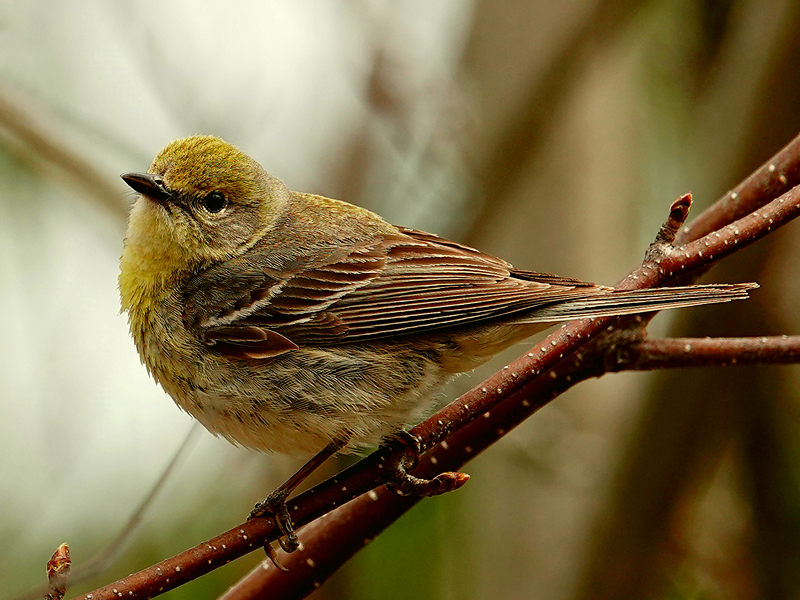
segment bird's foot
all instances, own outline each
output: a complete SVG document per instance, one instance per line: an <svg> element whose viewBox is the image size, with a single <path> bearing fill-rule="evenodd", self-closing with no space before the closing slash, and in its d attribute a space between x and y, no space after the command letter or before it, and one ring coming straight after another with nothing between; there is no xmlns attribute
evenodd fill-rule
<svg viewBox="0 0 800 600"><path fill-rule="evenodd" d="M284 537L277 538L281 548L288 553L294 552L299 546L297 535L287 507L286 501L291 490L284 489L284 486L281 486L262 501L256 504L248 516L248 520L254 518L260 517L270 513L274 515L277 525ZM277 567L282 568L276 561L275 557L267 551L268 554Z"/></svg>
<svg viewBox="0 0 800 600"><path fill-rule="evenodd" d="M393 471L391 480L386 484L388 489L401 496L434 496L456 490L466 483L469 478L469 474L458 472L444 472L431 479L424 479L412 475L408 472L412 470L417 466L420 453L420 442L414 435L406 431L402 431L393 438L407 449L391 467Z"/></svg>
<svg viewBox="0 0 800 600"><path fill-rule="evenodd" d="M314 471L329 458L346 445L348 438L341 438L332 441L264 500L256 504L247 519L260 517L270 513L274 515L278 527L283 536L278 538L281 548L288 553L294 552L299 546L298 538L287 505L287 500L290 494ZM278 569L285 570L283 566L278 562L276 552L268 543L264 550Z"/></svg>

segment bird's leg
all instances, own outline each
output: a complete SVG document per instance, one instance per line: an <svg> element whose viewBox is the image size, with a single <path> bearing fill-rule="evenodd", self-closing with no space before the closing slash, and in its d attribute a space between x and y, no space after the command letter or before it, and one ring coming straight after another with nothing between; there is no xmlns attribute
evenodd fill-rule
<svg viewBox="0 0 800 600"><path fill-rule="evenodd" d="M413 476L409 472L417 466L420 454L420 442L414 435L406 431L402 431L395 435L394 440L405 446L408 451L404 453L389 467L393 469L392 479L386 484L388 489L401 496L415 495L422 496L433 496L449 492L459 488L470 478L468 474L457 472L444 472L431 479L424 479Z"/></svg>
<svg viewBox="0 0 800 600"><path fill-rule="evenodd" d="M328 445L305 464L292 476L265 499L255 505L248 518L249 519L259 517L271 512L275 517L277 525L286 538L279 538L279 542L282 548L288 553L295 551L299 545L297 537L287 506L286 502L292 491L329 458L345 446L347 442L345 438L338 438L328 444Z"/></svg>

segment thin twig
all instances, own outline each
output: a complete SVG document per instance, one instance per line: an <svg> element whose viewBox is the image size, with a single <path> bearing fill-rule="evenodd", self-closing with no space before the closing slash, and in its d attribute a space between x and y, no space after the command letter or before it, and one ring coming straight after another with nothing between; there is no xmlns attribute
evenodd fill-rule
<svg viewBox="0 0 800 600"><path fill-rule="evenodd" d="M73 584L87 579L109 568L119 557L126 545L138 528L147 512L171 476L180 461L196 441L201 429L198 422L194 422L187 433L183 441L157 480L121 529L117 536L101 551L77 569L71 578Z"/></svg>
<svg viewBox="0 0 800 600"><path fill-rule="evenodd" d="M263 597L265 593L286 599L302 598L319 586L353 554L376 536L420 499L399 498L384 488L378 488L327 514L304 528L301 537L305 544L304 551L281 557L288 570L285 574L263 564L253 570L226 593L223 600L245 600ZM598 338L593 348L581 349L509 397L481 419L473 422L437 446L422 459L417 474L428 477L446 469L458 469L545 405L571 387L589 378L602 375L610 359L619 355L620 349L614 344ZM697 344L701 355L712 342L717 345L717 358L704 364L781 364L800 361L800 336L780 337L744 338L653 340L632 340L622 354L634 357L638 346L663 367L695 366L682 364L686 343ZM744 360L736 362L731 355L734 349L744 351L752 361ZM634 359L622 363L617 370L639 369ZM598 350L609 355L597 357L593 350ZM726 361L718 354L730 350ZM616 337L617 332L611 331L604 335ZM666 356L677 358L671 362Z"/></svg>
<svg viewBox="0 0 800 600"><path fill-rule="evenodd" d="M509 196L507 190L517 184L520 174L551 137L549 132L554 123L559 122L559 114L567 104L564 98L571 93L589 61L601 54L609 42L615 39L615 33L642 4L642 0L608 0L591 5L589 14L584 15L555 56L544 65L540 76L533 78L530 87L519 95L518 105L524 109L513 112L513 118L504 124L495 139L488 141L494 146L483 154L490 159L476 166L477 178L479 185L475 186L483 201L479 203L479 213L475 219L476 223L485 222L490 216L490 210L496 210L498 200Z"/></svg>

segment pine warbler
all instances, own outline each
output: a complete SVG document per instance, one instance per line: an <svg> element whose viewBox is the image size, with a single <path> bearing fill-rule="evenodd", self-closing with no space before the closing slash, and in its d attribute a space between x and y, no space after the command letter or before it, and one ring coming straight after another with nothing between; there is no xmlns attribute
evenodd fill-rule
<svg viewBox="0 0 800 600"><path fill-rule="evenodd" d="M248 448L292 454L312 453L327 447L348 451L376 443L415 422L429 410L438 388L457 374L471 370L504 349L559 321L584 317L618 315L746 298L748 285L713 285L620 292L577 280L516 269L503 260L428 233L392 225L368 210L338 200L292 191L242 151L214 136L196 136L174 141L157 155L148 172L121 175L139 195L131 210L121 261L120 287L122 307L128 313L130 329L143 363L179 406L200 421L211 432Z"/></svg>

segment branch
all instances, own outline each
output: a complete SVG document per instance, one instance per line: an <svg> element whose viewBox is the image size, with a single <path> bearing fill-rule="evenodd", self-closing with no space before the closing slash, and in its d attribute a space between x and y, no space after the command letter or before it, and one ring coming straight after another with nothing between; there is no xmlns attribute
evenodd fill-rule
<svg viewBox="0 0 800 600"><path fill-rule="evenodd" d="M642 340L633 344L606 365L606 372L615 372L633 370L648 370L672 368L769 364L794 364L800 362L800 336L783 336L728 338L683 338Z"/></svg>
<svg viewBox="0 0 800 600"><path fill-rule="evenodd" d="M414 474L427 477L458 468L576 382L598 373L597 362L604 350L602 338L586 349L582 348L618 319L609 317L571 322L557 330L536 347L410 431L420 440L423 452L429 449ZM385 461L399 457L406 449L388 446L380 449L338 475L290 501L292 520L299 527L370 490L369 494L333 512L300 533L304 549L281 559L290 569L287 574L270 567L255 572L266 575L270 591L276 586L286 586L285 597L299 597L305 587L320 583L360 547L419 500L415 498L401 498L374 488L388 481L390 474ZM687 194L673 204L669 217L641 267L624 279L617 289L631 289L660 286L708 267L719 259L751 243L800 214L800 188L793 188L756 211L679 249L671 245L672 238L684 221L691 199ZM207 542L83 597L88 600L120 597L150 597L173 588L280 536L273 518L253 519ZM339 545L340 540L351 540L347 549ZM644 323L642 319L633 318L629 323ZM712 207L714 213L726 210Z"/></svg>

